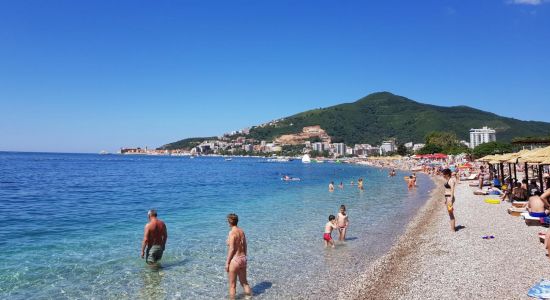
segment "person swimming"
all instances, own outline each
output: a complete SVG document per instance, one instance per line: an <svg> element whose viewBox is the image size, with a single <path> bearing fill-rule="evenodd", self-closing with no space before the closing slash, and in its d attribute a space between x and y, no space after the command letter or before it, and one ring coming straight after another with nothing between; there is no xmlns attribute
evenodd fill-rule
<svg viewBox="0 0 550 300"><path fill-rule="evenodd" d="M331 181L328 187L329 191L329 192L333 192L334 190L334 183L335 182Z"/></svg>

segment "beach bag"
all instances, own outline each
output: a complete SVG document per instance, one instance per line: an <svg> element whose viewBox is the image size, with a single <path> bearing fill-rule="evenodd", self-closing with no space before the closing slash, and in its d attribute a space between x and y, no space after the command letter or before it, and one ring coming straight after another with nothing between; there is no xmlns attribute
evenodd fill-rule
<svg viewBox="0 0 550 300"><path fill-rule="evenodd" d="M541 281L531 288L528 292L528 296L540 299L550 299L550 280L541 279Z"/></svg>

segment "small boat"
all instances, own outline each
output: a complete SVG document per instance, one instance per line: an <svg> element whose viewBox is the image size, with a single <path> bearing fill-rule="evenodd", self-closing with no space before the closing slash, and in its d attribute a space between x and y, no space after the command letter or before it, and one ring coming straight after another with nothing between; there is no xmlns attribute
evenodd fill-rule
<svg viewBox="0 0 550 300"><path fill-rule="evenodd" d="M225 161L232 161L232 158L225 158Z"/></svg>
<svg viewBox="0 0 550 300"><path fill-rule="evenodd" d="M286 181L302 181L300 180L302 179L293 177L287 176L283 176L281 179L281 180Z"/></svg>

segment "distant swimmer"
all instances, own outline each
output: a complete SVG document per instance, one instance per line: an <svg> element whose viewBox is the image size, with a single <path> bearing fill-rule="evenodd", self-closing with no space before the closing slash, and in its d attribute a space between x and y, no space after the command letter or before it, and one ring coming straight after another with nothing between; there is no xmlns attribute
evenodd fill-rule
<svg viewBox="0 0 550 300"><path fill-rule="evenodd" d="M338 214L336 219L339 231L339 240L341 241L345 241L348 225L349 227L349 219L347 214L345 205L340 205L340 210Z"/></svg>
<svg viewBox="0 0 550 300"><path fill-rule="evenodd" d="M334 229L338 229L338 227L336 224L336 217L333 215L329 215L328 219L329 221L325 224L325 228L323 238L325 245L327 248L330 244L333 249L335 245L331 235L333 230Z"/></svg>
<svg viewBox="0 0 550 300"><path fill-rule="evenodd" d="M333 192L334 190L334 183L335 182L331 181L328 188L330 192Z"/></svg>
<svg viewBox="0 0 550 300"><path fill-rule="evenodd" d="M141 258L146 260L146 263L151 265L159 262L162 257L165 246L167 239L167 230L166 226L164 222L157 218L157 214L156 210L152 209L148 211L148 216L149 222L145 225L144 234L144 238L142 243L141 252Z"/></svg>
<svg viewBox="0 0 550 300"><path fill-rule="evenodd" d="M345 188L344 187L344 186L343 182L340 182L339 187L341 189Z"/></svg>
<svg viewBox="0 0 550 300"><path fill-rule="evenodd" d="M228 273L229 289L229 293L230 299L234 299L236 294L236 287L237 277L243 288L246 295L252 295L251 289L247 281L247 243L244 231L238 227L238 216L235 214L229 214L227 217L228 224L231 229L228 235L227 243L228 247L227 257L225 267L226 272Z"/></svg>
<svg viewBox="0 0 550 300"><path fill-rule="evenodd" d="M391 169L389 173L389 177L394 177L396 174L395 169Z"/></svg>
<svg viewBox="0 0 550 300"><path fill-rule="evenodd" d="M363 180L361 177L358 181L358 187L360 190L364 190L363 184Z"/></svg>
<svg viewBox="0 0 550 300"><path fill-rule="evenodd" d="M354 186L355 182L354 184L354 181L351 181L350 184L352 186Z"/></svg>
<svg viewBox="0 0 550 300"><path fill-rule="evenodd" d="M409 190L413 189L415 184L415 181L412 175L410 176L409 177L407 181L407 185Z"/></svg>

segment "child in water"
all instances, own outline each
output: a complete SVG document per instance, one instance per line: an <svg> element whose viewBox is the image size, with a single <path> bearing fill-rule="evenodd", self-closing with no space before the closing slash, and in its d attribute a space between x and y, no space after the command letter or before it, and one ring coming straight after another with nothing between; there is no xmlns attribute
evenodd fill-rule
<svg viewBox="0 0 550 300"><path fill-rule="evenodd" d="M328 187L329 191L332 192L334 191L334 183L335 182L331 181Z"/></svg>
<svg viewBox="0 0 550 300"><path fill-rule="evenodd" d="M330 215L328 218L329 221L325 224L325 228L323 237L325 245L327 248L330 244L333 249L335 246L334 242L332 239L331 234L333 230L333 229L337 229L338 227L336 224L336 218L334 215Z"/></svg>
<svg viewBox="0 0 550 300"><path fill-rule="evenodd" d="M340 210L338 214L336 219L339 231L339 241L345 241L347 230L349 223L348 215L347 214L345 205L340 205Z"/></svg>
<svg viewBox="0 0 550 300"><path fill-rule="evenodd" d="M363 180L361 177L358 181L358 188L361 190L365 189L363 187Z"/></svg>
<svg viewBox="0 0 550 300"><path fill-rule="evenodd" d="M341 189L345 188L344 187L344 186L343 182L340 182L339 187Z"/></svg>

